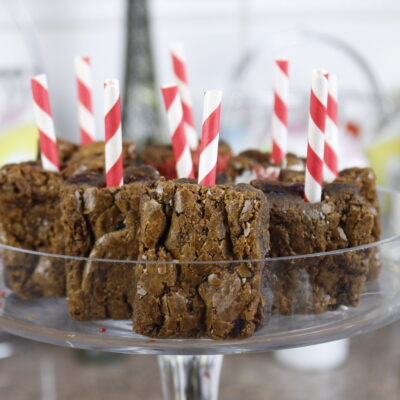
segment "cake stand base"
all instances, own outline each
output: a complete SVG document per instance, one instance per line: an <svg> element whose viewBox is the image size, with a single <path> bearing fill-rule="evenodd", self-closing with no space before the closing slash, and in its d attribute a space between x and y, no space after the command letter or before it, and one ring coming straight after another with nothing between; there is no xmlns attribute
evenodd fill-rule
<svg viewBox="0 0 400 400"><path fill-rule="evenodd" d="M222 355L193 355L189 356L175 355L163 355L158 357L161 374L164 400L217 400L218 396L219 380L223 357Z"/></svg>

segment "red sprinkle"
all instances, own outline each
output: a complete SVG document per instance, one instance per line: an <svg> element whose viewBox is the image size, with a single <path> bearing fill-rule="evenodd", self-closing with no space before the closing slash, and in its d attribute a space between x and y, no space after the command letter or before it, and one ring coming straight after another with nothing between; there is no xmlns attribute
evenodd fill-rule
<svg viewBox="0 0 400 400"><path fill-rule="evenodd" d="M106 328L99 328L99 332L102 333L106 332Z"/></svg>
<svg viewBox="0 0 400 400"><path fill-rule="evenodd" d="M5 297L6 296L6 292L4 291L0 291L0 297Z"/></svg>

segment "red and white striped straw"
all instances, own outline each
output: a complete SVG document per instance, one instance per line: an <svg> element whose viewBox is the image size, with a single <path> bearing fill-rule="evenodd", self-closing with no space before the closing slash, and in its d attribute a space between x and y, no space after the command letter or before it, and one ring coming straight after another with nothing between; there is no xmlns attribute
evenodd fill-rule
<svg viewBox="0 0 400 400"><path fill-rule="evenodd" d="M173 69L176 80L179 90L182 103L184 124L186 136L190 147L193 151L198 148L199 142L198 136L195 128L193 115L191 95L190 89L188 83L186 68L186 59L183 44L181 43L172 43L170 47Z"/></svg>
<svg viewBox="0 0 400 400"><path fill-rule="evenodd" d="M104 101L105 123L105 161L106 183L107 187L118 186L123 186L123 168L122 145L121 114L121 107L119 85L118 79L109 79L104 82Z"/></svg>
<svg viewBox="0 0 400 400"><path fill-rule="evenodd" d="M289 81L289 61L286 59L276 59L275 62L274 87L274 109L272 119L272 150L271 157L273 164L278 165L284 164L286 160L287 148L288 123L287 119L288 109Z"/></svg>
<svg viewBox="0 0 400 400"><path fill-rule="evenodd" d="M33 100L33 105L34 115L38 130L42 165L44 169L51 171L59 172L60 168L56 138L48 91L47 79L45 74L41 74L31 78L31 85Z"/></svg>
<svg viewBox="0 0 400 400"><path fill-rule="evenodd" d="M327 116L325 130L324 164L323 175L324 182L333 182L338 175L338 114L337 91L337 77L333 74L329 74L328 79L328 91L327 112Z"/></svg>
<svg viewBox="0 0 400 400"><path fill-rule="evenodd" d="M161 88L162 93L166 110L170 132L173 151L176 165L176 169L178 178L194 178L194 174L192 158L190 150L185 132L182 105L179 93L179 89L177 85L173 85L171 86L165 86Z"/></svg>
<svg viewBox="0 0 400 400"><path fill-rule="evenodd" d="M78 100L78 114L81 144L84 145L91 143L95 141L95 127L92 102L92 74L90 62L90 57L75 57L75 71L77 84Z"/></svg>
<svg viewBox="0 0 400 400"><path fill-rule="evenodd" d="M308 141L305 180L305 201L314 203L321 201L323 169L324 149L325 138L324 137L326 116L327 112L328 80L324 75L325 72L320 70L313 70L312 79L312 83L310 99L310 110L308 132Z"/></svg>
<svg viewBox="0 0 400 400"><path fill-rule="evenodd" d="M213 186L216 182L216 174L218 154L218 149L220 125L220 117L221 105L222 91L216 90L207 90L204 95L202 134L200 149L198 181L199 184L207 186Z"/></svg>

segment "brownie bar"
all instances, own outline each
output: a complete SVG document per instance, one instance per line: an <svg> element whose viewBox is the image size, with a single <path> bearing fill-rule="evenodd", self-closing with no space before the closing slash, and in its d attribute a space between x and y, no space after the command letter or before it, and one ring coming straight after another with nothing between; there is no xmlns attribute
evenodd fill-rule
<svg viewBox="0 0 400 400"><path fill-rule="evenodd" d="M268 180L278 180L279 175L281 170L281 166L276 166L272 164L270 153L265 153L258 150L247 150L231 158L228 165L228 174L233 181L238 183L239 182L249 183L252 179L261 179L264 177ZM304 171L305 160L291 153L287 155L286 165L285 169L291 171L291 170L298 171Z"/></svg>
<svg viewBox="0 0 400 400"><path fill-rule="evenodd" d="M64 181L60 175L43 169L38 162L24 163L7 165L0 170L0 227L2 242L8 245L35 251L58 254L80 255L79 251L74 252L72 247L64 247L63 224L60 220L61 216L59 194ZM63 296L65 292L65 261L61 259L52 257L39 257L27 254L21 255L11 251L6 251L4 262L5 279L8 285L19 296L27 299L46 296ZM126 167L124 173L126 182L141 180L145 177L153 178L158 175L157 171L149 166L133 166ZM103 176L95 172L91 172L84 175L77 175L72 178L77 182L83 182L98 186L105 186L105 181Z"/></svg>
<svg viewBox="0 0 400 400"><path fill-rule="evenodd" d="M125 260L138 260L138 246L137 231L139 224L139 208L140 198L146 187L152 183L160 175L150 166L152 175L140 176L131 176L131 182L121 187L108 188L97 182L95 186L86 185L84 177L79 179L75 178L70 185L65 185L62 189L62 199L61 208L66 246L70 253L97 258ZM110 263L90 260L86 262L70 262L67 273L67 285L68 307L70 315L74 318L80 320L103 319L107 318L122 319L130 318L131 310L132 294L135 290L134 277L135 264L129 263ZM150 171L147 166L143 168L138 167L139 172ZM91 179L87 176L86 183L90 183Z"/></svg>
<svg viewBox="0 0 400 400"><path fill-rule="evenodd" d="M188 183L160 181L143 196L140 208L140 257L148 262L136 266L137 289L133 309L133 327L136 332L153 337L196 337L207 336L217 339L249 336L262 324L268 314L264 303L262 275L263 262L221 263L211 264L206 261L258 259L266 257L269 242L268 227L268 206L263 194L247 185L232 187L204 187ZM179 259L180 263L161 263ZM203 261L203 264L190 264L191 261Z"/></svg>
<svg viewBox="0 0 400 400"><path fill-rule="evenodd" d="M171 145L159 144L155 144L151 143L144 147L141 156L142 162L153 166L159 171L162 176L169 180L177 178L175 161ZM220 141L218 150L217 173L223 173L227 171L229 159L231 158L231 150L229 145L225 141ZM199 150L195 151L191 151L195 176L197 177L199 160Z"/></svg>
<svg viewBox="0 0 400 400"><path fill-rule="evenodd" d="M263 191L271 205L270 219L270 230L271 244L270 253L272 257L280 257L315 253L343 249L370 243L377 240L374 227L377 211L361 194L360 188L356 184L344 183L335 183L324 186L322 201L318 203L307 203L303 201L304 191L303 184L272 183L259 180L251 183ZM300 313L318 313L335 309L341 305L356 306L368 275L370 266L376 256L370 249L310 258L270 262L271 281L274 297L274 312L283 314Z"/></svg>
<svg viewBox="0 0 400 400"><path fill-rule="evenodd" d="M59 190L63 180L59 174L45 170L36 162L29 163L13 164L7 165L0 170L0 214L2 241L8 245L29 250L43 252L63 254L64 250L60 220L59 205ZM32 298L47 295L62 296L65 292L65 280L63 276L63 266L55 259L51 272L48 267L48 259L40 261L39 257L28 254L22 254L7 250L4 257L5 279L9 287L18 295L24 298Z"/></svg>
<svg viewBox="0 0 400 400"><path fill-rule="evenodd" d="M374 237L379 241L381 232L379 200L376 188L376 176L374 172L371 168L350 168L340 171L339 176L334 182L351 182L357 184L360 189L360 193L376 210L374 221ZM367 277L367 281L374 281L378 279L381 269L381 264L378 249L371 249L371 260Z"/></svg>
<svg viewBox="0 0 400 400"><path fill-rule="evenodd" d="M64 168L63 167L62 174L66 180L76 175L85 173L89 171L98 172L104 174L104 167L105 163L104 154L104 142L95 142L78 148L71 156ZM125 168L136 165L136 147L133 142L123 141L122 152L124 167Z"/></svg>
<svg viewBox="0 0 400 400"><path fill-rule="evenodd" d="M376 188L376 177L374 171L370 168L358 168L353 168L345 169L339 172L339 176L336 178L335 182L344 182L353 183L357 185L360 189L360 194L377 210L377 214L375 219L374 234L377 238L379 238L381 231L379 216L379 203L378 196Z"/></svg>
<svg viewBox="0 0 400 400"><path fill-rule="evenodd" d="M374 221L374 236L379 239L381 231L379 216L379 202L376 187L376 176L371 168L361 168L356 167L345 169L339 172L339 175L334 182L351 183L356 185L359 189L360 195L376 209L376 215ZM283 182L304 183L304 172L293 171L285 169L281 171L279 180Z"/></svg>
<svg viewBox="0 0 400 400"><path fill-rule="evenodd" d="M357 185L360 190L360 194L373 206L379 211L379 203L376 188L376 177L374 171L370 168L364 168L354 167L340 171L338 176L334 182L352 183ZM303 183L305 178L304 171L298 171L287 169L282 169L280 175L280 181L284 182ZM375 233L379 234L379 230Z"/></svg>
<svg viewBox="0 0 400 400"><path fill-rule="evenodd" d="M374 237L379 241L381 230L379 212L379 203L376 188L376 176L371 168L359 168L356 167L345 169L339 172L339 176L336 178L335 182L353 183L359 187L360 195L375 208L376 212L374 219ZM374 249L371 252L375 251L375 257L371 257L370 267L367 278L368 281L376 280L379 276L381 268L381 264L379 260L379 256ZM302 172L287 170L281 170L280 176L280 180L284 182L304 182L304 173Z"/></svg>

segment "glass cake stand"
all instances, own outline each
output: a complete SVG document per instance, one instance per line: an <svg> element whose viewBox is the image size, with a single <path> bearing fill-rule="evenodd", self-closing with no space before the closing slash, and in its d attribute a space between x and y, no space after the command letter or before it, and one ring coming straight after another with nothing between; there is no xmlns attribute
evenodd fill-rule
<svg viewBox="0 0 400 400"><path fill-rule="evenodd" d="M0 290L4 297L0 303L0 326L4 331L33 340L75 348L134 354L151 354L159 356L165 399L187 399L198 400L217 399L219 376L223 355L266 351L311 345L350 337L367 332L397 320L400 316L400 192L379 188L381 210L382 240L369 245L337 251L301 256L272 259L246 261L247 265L263 265L269 273L267 281L271 284L273 295L268 291L263 291L267 305L275 302L275 298L292 293L291 308L283 313L273 312L268 323L257 331L254 335L244 339L215 340L207 339L155 339L133 333L130 321L113 321L109 320L86 322L78 322L68 317L65 298L45 298L34 301L23 301L1 284ZM357 297L357 290L360 297L356 307L342 305L318 314L309 310L331 300L332 292L322 293L322 297L313 292L320 276L315 274L315 266L319 275L332 273L332 279L340 275L342 279L334 286L334 290L347 289L346 296L341 298L341 304L351 303L350 293ZM109 268L134 262L78 258L37 253L0 245L0 260L3 268L8 259L28 259L42 257L55 261L84 263L91 262L91 266L106 262ZM283 286L284 291L279 294L279 278L295 277L289 285ZM230 270L235 272L235 262L229 261ZM223 268L224 263L218 262L214 268ZM199 270L204 267L204 263L197 262Z"/></svg>

